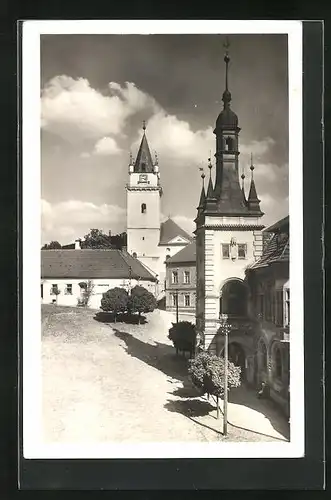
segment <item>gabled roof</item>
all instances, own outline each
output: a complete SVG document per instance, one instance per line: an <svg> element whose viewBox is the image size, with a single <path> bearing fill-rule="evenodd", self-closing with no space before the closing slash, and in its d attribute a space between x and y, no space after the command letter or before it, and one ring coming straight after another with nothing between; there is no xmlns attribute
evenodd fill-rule
<svg viewBox="0 0 331 500"><path fill-rule="evenodd" d="M166 264L170 264L189 263L195 263L196 261L196 241L193 241L173 256L169 258L166 262Z"/></svg>
<svg viewBox="0 0 331 500"><path fill-rule="evenodd" d="M159 245L166 245L171 243L169 242L173 240L177 237L184 238L187 242L191 242L193 238L170 218L168 218L165 222L161 223L160 232L160 240ZM185 242L180 243L185 245ZM175 242L171 244L176 244Z"/></svg>
<svg viewBox="0 0 331 500"><path fill-rule="evenodd" d="M62 278L73 279L130 279L128 278L150 281L155 281L156 279L142 264L139 260L132 257L127 252L114 249L101 249L67 250L59 249L61 250L41 250L41 279L51 278L58 279Z"/></svg>

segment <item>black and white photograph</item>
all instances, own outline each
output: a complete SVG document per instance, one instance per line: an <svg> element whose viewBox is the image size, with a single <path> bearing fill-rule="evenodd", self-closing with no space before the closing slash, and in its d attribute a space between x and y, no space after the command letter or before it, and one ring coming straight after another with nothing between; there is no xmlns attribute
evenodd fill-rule
<svg viewBox="0 0 331 500"><path fill-rule="evenodd" d="M302 24L298 21L25 21L23 28L22 70L23 78L23 329L23 453L25 458L279 458L304 456L304 389L302 223Z"/></svg>

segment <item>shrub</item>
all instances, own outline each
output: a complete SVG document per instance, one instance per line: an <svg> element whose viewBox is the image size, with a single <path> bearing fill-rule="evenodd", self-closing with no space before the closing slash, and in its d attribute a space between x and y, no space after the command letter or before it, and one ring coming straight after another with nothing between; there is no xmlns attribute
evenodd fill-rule
<svg viewBox="0 0 331 500"><path fill-rule="evenodd" d="M216 356L204 351L197 355L194 359L190 360L188 371L194 385L204 394L216 396L218 398L224 396L224 371L225 365L224 358ZM241 368L234 365L232 362L228 361L228 389L240 386L240 378Z"/></svg>
<svg viewBox="0 0 331 500"><path fill-rule="evenodd" d="M116 288L111 289L104 293L101 302L101 309L106 312L112 312L114 315L114 320L116 323L117 314L126 312L128 305L128 294L126 290L118 287L114 287Z"/></svg>
<svg viewBox="0 0 331 500"><path fill-rule="evenodd" d="M157 307L157 303L156 299L153 294L143 287L138 285L136 285L131 291L131 295L129 296L128 301L127 307L129 312L132 313L138 312L139 317L138 321L140 325L140 318L142 313L146 313L151 312Z"/></svg>
<svg viewBox="0 0 331 500"><path fill-rule="evenodd" d="M169 329L169 333L168 338L172 341L177 352L181 351L185 352L186 351L190 352L190 356L194 352L196 336L195 326L193 323L186 321L181 321L177 323L173 323L173 326Z"/></svg>

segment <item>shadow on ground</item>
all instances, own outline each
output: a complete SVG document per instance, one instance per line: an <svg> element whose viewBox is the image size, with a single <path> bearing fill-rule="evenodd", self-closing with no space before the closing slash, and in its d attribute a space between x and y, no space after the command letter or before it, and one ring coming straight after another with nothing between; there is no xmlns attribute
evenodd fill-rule
<svg viewBox="0 0 331 500"><path fill-rule="evenodd" d="M223 435L223 433L212 427L198 420L195 419L206 416L215 408L208 402L195 399L188 399L183 401L179 400L168 400L164 406L168 411L173 412L179 413L183 415L192 421L200 426L212 431L219 435Z"/></svg>
<svg viewBox="0 0 331 500"><path fill-rule="evenodd" d="M290 439L290 427L285 416L281 412L280 410L272 400L268 399L259 399L254 391L244 385L240 387L232 389L229 393L229 402L247 407L248 407L261 413L269 420L274 429L288 440Z"/></svg>
<svg viewBox="0 0 331 500"><path fill-rule="evenodd" d="M131 314L127 313L123 314L117 314L115 319L115 314L108 312L99 312L95 314L94 319L99 322L106 323L115 323L138 324L142 325L147 323L147 320L145 316L140 316L140 320L138 314Z"/></svg>
<svg viewBox="0 0 331 500"><path fill-rule="evenodd" d="M172 346L158 342L154 344L150 344L139 339L127 332L121 331L113 327L112 326L115 336L125 342L126 352L131 356L136 358L161 371L169 377L184 381L187 377L187 361L183 358L177 357Z"/></svg>

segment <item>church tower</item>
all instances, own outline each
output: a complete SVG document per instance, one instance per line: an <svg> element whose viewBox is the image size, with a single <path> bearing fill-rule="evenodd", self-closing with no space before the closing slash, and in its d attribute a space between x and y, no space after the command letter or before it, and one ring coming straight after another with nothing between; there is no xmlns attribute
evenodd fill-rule
<svg viewBox="0 0 331 500"><path fill-rule="evenodd" d="M242 187L239 178L239 135L240 131L238 117L231 107L232 98L228 83L230 57L227 50L224 58L225 66L225 88L222 99L224 108L217 117L214 133L216 137L215 170L215 183L212 178L213 167L210 159L207 191L205 191L204 178L196 220L196 247L197 257L196 262L197 282L196 321L197 329L204 340L204 347L213 353L217 352L219 321L221 314L226 314L230 322L246 318L249 313L247 309L247 289L244 281L246 268L262 255L262 229L261 218L262 214L253 176L254 167L251 159L251 177L249 194L246 200L244 181L245 175L241 175Z"/></svg>
<svg viewBox="0 0 331 500"><path fill-rule="evenodd" d="M143 126L143 135L135 162L130 154L129 174L129 180L126 187L127 191L127 249L130 254L137 258L148 268L156 273L158 272L158 246L160 238L160 199L162 195L162 189L160 183L160 177L158 164L158 160L156 154L153 162L146 135L146 126L144 121Z"/></svg>

